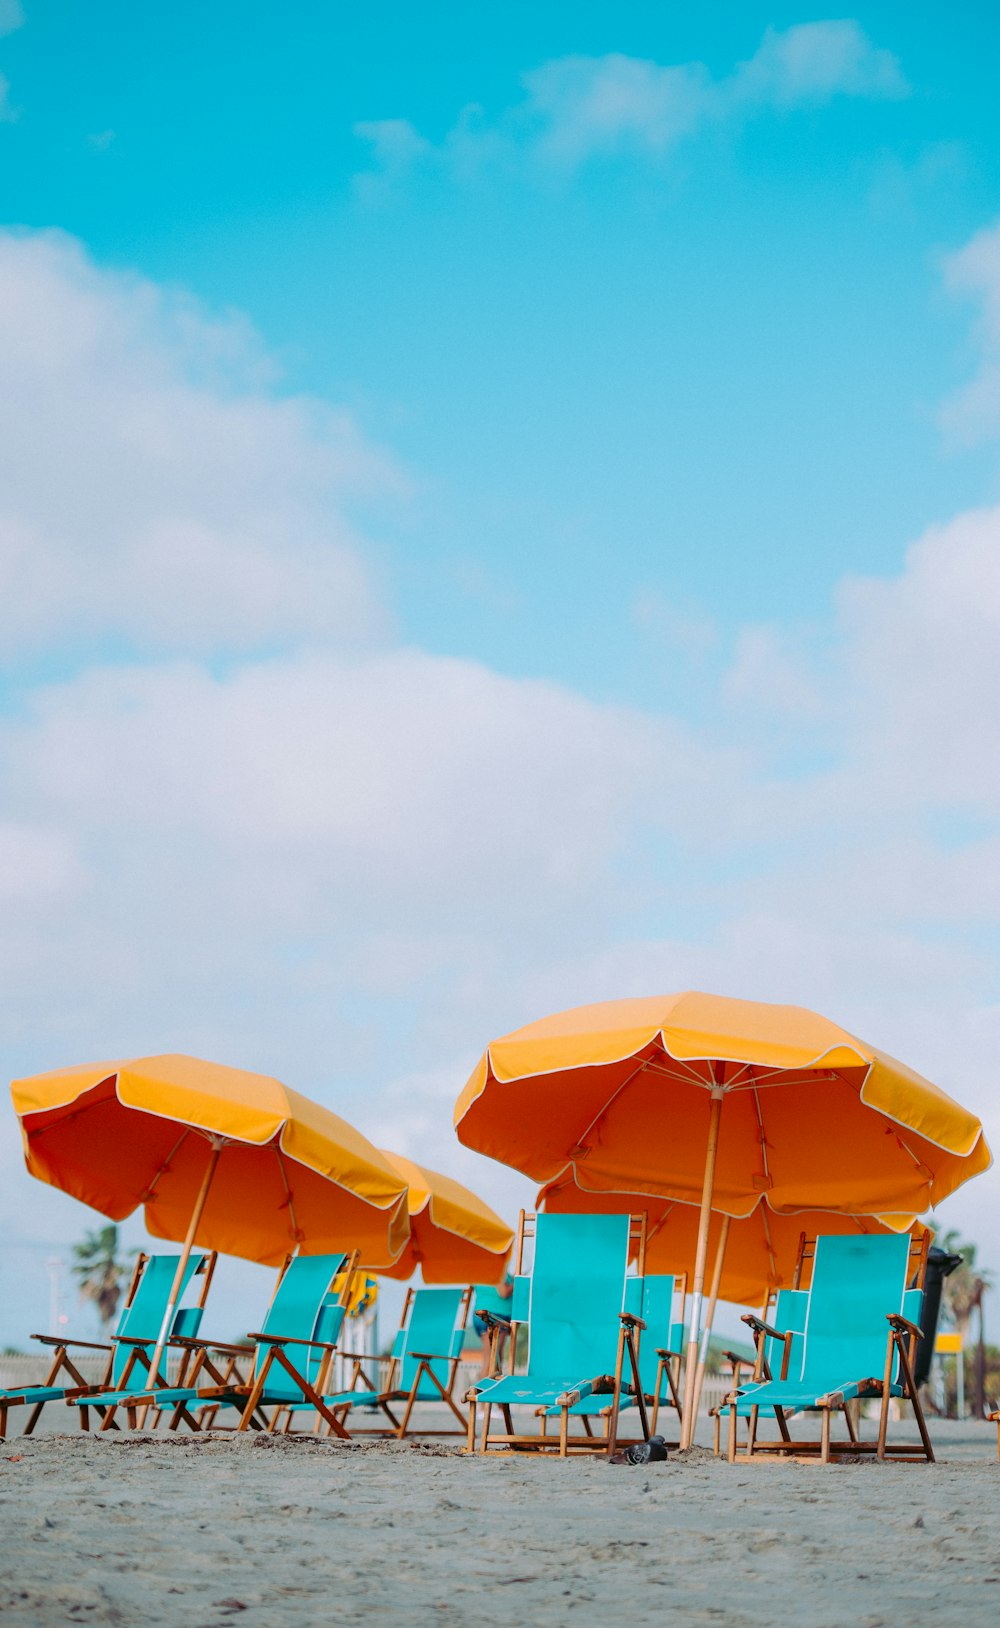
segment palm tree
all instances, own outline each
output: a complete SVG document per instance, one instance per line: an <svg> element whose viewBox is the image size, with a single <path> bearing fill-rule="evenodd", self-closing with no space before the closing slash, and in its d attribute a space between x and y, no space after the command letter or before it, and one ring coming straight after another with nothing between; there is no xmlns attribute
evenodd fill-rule
<svg viewBox="0 0 1000 1628"><path fill-rule="evenodd" d="M74 1265L71 1270L79 1282L81 1298L94 1303L105 1332L109 1330L116 1314L126 1280L130 1272L132 1251L119 1253L119 1235L117 1226L110 1225L86 1233L82 1242L73 1246Z"/></svg>

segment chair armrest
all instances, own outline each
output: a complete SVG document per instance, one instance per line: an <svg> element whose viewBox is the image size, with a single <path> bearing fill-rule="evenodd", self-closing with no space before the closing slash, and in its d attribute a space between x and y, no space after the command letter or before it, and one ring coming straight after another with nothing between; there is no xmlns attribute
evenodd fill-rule
<svg viewBox="0 0 1000 1628"><path fill-rule="evenodd" d="M731 1351L726 1350L720 1354L735 1367L744 1366L749 1366L751 1359L745 1355L741 1355Z"/></svg>
<svg viewBox="0 0 1000 1628"><path fill-rule="evenodd" d="M754 1314L746 1314L741 1318L753 1331L784 1342L788 1341L792 1336L789 1331L782 1332L767 1324Z"/></svg>
<svg viewBox="0 0 1000 1628"><path fill-rule="evenodd" d="M898 1314L887 1314L887 1320L894 1331L899 1332L906 1332L917 1338L923 1338L923 1331L915 1324Z"/></svg>
<svg viewBox="0 0 1000 1628"><path fill-rule="evenodd" d="M53 1336L34 1334L30 1338L46 1345L68 1347L77 1347L108 1352L113 1348L108 1344L68 1338L60 1336Z"/></svg>
<svg viewBox="0 0 1000 1628"><path fill-rule="evenodd" d="M357 1353L337 1347L339 1354L347 1360L374 1364L380 1362L387 1363L393 1360L390 1356L380 1356L367 1353Z"/></svg>
<svg viewBox="0 0 1000 1628"><path fill-rule="evenodd" d="M511 1325L511 1317L506 1314L497 1314L487 1309L474 1309L473 1315L485 1323L488 1329L494 1329L498 1327L508 1330Z"/></svg>
<svg viewBox="0 0 1000 1628"><path fill-rule="evenodd" d="M622 1312L618 1316L623 1327L645 1331L647 1325L641 1318L633 1314Z"/></svg>
<svg viewBox="0 0 1000 1628"><path fill-rule="evenodd" d="M655 1353L657 1357L663 1360L670 1358L684 1357L682 1352L664 1348L656 1348Z"/></svg>
<svg viewBox="0 0 1000 1628"><path fill-rule="evenodd" d="M197 1336L172 1335L168 1343L171 1345L192 1350L208 1350L237 1355L251 1355L254 1350L253 1345L247 1344L238 1345L210 1340Z"/></svg>
<svg viewBox="0 0 1000 1628"><path fill-rule="evenodd" d="M336 1343L310 1340L298 1337L275 1335L270 1335L260 1332L255 1332L249 1337L262 1344L276 1346L283 1346L289 1344L333 1352L337 1350Z"/></svg>
<svg viewBox="0 0 1000 1628"><path fill-rule="evenodd" d="M133 1347L153 1347L156 1342L147 1336L123 1336L116 1335L112 1337L115 1344ZM186 1346L200 1347L206 1343L200 1340L192 1340L187 1337L177 1337L171 1336L165 1343L165 1347Z"/></svg>
<svg viewBox="0 0 1000 1628"><path fill-rule="evenodd" d="M417 1351L407 1352L407 1354L418 1361L447 1361L456 1360L443 1353L432 1353Z"/></svg>
<svg viewBox="0 0 1000 1628"><path fill-rule="evenodd" d="M237 1344L197 1338L177 1336L171 1343L194 1349L201 1349L233 1356L249 1356L253 1354L255 1347L251 1344Z"/></svg>

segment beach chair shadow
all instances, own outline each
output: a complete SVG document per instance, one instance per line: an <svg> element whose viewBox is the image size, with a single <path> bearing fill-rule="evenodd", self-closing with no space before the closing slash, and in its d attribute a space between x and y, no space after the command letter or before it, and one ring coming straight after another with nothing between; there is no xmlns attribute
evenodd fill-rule
<svg viewBox="0 0 1000 1628"><path fill-rule="evenodd" d="M619 1412L625 1395L633 1397L643 1440L649 1437L649 1426L638 1356L638 1340L645 1328L642 1318L626 1306L626 1279L631 1241L635 1242L641 1279L645 1247L645 1217L560 1214L525 1216L522 1211L517 1235L509 1349L511 1373L481 1379L468 1392L467 1452L475 1451L478 1407L484 1408L479 1452L497 1447L540 1451L613 1453L616 1445ZM569 1433L573 1408L594 1396L608 1409L603 1437L594 1437L585 1414L583 1435ZM540 1422L533 1436L515 1430L511 1409L529 1406ZM527 1325L527 1372L515 1374L519 1327ZM531 1273L524 1272L525 1244L535 1241ZM499 1409L505 1428L502 1433L490 1430L493 1408ZM558 1437L548 1435L547 1421L559 1417Z"/></svg>
<svg viewBox="0 0 1000 1628"><path fill-rule="evenodd" d="M819 1457L821 1461L870 1453L903 1461L932 1462L934 1455L913 1377L926 1241L900 1235L818 1237L802 1330L783 1329L752 1315L745 1317L761 1350L764 1341L772 1341L766 1367L778 1377L764 1377L735 1389L727 1399L730 1417L728 1455L730 1462L767 1454ZM911 1403L921 1443L888 1443L890 1403L895 1399ZM881 1402L876 1440L862 1440L853 1405L870 1398ZM821 1418L821 1439L793 1439L788 1427L789 1415L817 1411ZM779 1429L778 1440L760 1440L756 1428L761 1415L772 1415ZM832 1416L843 1414L848 1440L831 1439ZM742 1453L736 1448L737 1419L748 1420L747 1443Z"/></svg>
<svg viewBox="0 0 1000 1628"><path fill-rule="evenodd" d="M412 1287L407 1291L399 1328L392 1347L388 1377L384 1389L373 1383L374 1359L360 1354L341 1352L355 1364L347 1389L324 1397L327 1406L340 1410L368 1407L380 1409L388 1421L387 1427L353 1428L353 1435L392 1435L402 1440L409 1432L413 1410L418 1403L442 1403L455 1417L458 1428L420 1429L418 1434L431 1436L464 1435L466 1421L455 1400L454 1391L472 1296L472 1288ZM404 1408L401 1420L393 1409Z"/></svg>
<svg viewBox="0 0 1000 1628"><path fill-rule="evenodd" d="M137 1366L149 1366L167 1306L177 1266L178 1256L140 1254L137 1259L114 1334L108 1343L81 1341L60 1336L32 1335L33 1339L53 1349L53 1360L45 1380L38 1385L0 1392L0 1439L5 1438L8 1409L21 1406L32 1407L23 1434L31 1435L47 1403L61 1400L80 1406L80 1426L88 1430L91 1406L103 1415L105 1411L93 1398L128 1385ZM191 1254L184 1276L181 1295L194 1277L200 1278L200 1292L195 1307L179 1307L174 1326L183 1331L196 1332L215 1268L215 1255ZM99 1383L87 1383L70 1353L79 1351L104 1351L107 1355L106 1369Z"/></svg>

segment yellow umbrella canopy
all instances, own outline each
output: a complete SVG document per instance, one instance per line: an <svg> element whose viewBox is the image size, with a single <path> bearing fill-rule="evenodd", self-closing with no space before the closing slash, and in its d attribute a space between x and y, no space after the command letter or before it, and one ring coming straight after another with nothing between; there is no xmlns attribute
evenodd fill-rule
<svg viewBox="0 0 1000 1628"><path fill-rule="evenodd" d="M381 1154L407 1183L410 1237L399 1260L382 1274L397 1279L408 1279L419 1266L426 1284L499 1283L504 1276L514 1236L513 1231L493 1210L468 1189L451 1178L385 1150Z"/></svg>
<svg viewBox="0 0 1000 1628"><path fill-rule="evenodd" d="M594 1191L633 1191L700 1204L682 1442L688 1446L693 1428L692 1406L711 1211L747 1217L765 1195L776 1210L819 1208L851 1214L913 1215L933 1206L991 1163L980 1120L915 1071L816 1013L800 1008L687 992L584 1006L543 1019L491 1044L459 1097L454 1117L460 1141L545 1183L570 1172Z"/></svg>
<svg viewBox="0 0 1000 1628"><path fill-rule="evenodd" d="M906 1066L807 1009L689 993L646 999L630 999L577 1008L525 1027L491 1044L459 1097L454 1119L460 1141L545 1183L568 1169L584 1172L590 1190L647 1192L688 1202L700 1202L711 1120L719 1119L712 1206L735 1216L748 1215L765 1193L774 1209L821 1208L859 1214L922 1213L990 1164L980 1119Z"/></svg>
<svg viewBox="0 0 1000 1628"><path fill-rule="evenodd" d="M373 1268L392 1264L404 1248L409 1233L405 1182L360 1133L339 1117L272 1078L177 1054L79 1066L12 1082L12 1097L21 1122L27 1168L34 1175L118 1221L143 1206L148 1232L163 1239L185 1240L197 1211L192 1243L266 1264L278 1266L291 1251L313 1254L356 1248Z"/></svg>
<svg viewBox="0 0 1000 1628"><path fill-rule="evenodd" d="M762 1305L770 1292L793 1285L802 1239L811 1240L822 1234L869 1234L909 1230L913 1223L909 1217L882 1218L812 1210L789 1213L775 1212L765 1198L748 1217L732 1220L716 1210L711 1215L708 1239L708 1259L716 1262L721 1244L723 1253L718 1279L717 1298L741 1305ZM592 1193L566 1174L540 1189L536 1206L550 1213L647 1213L646 1262L647 1272L694 1275L700 1214L698 1206L639 1193Z"/></svg>

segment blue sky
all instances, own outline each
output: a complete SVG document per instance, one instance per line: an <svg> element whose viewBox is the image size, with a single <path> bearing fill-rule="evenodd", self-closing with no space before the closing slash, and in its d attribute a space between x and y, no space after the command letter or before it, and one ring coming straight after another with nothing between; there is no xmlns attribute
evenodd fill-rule
<svg viewBox="0 0 1000 1628"><path fill-rule="evenodd" d="M999 24L979 7L867 6L836 18L801 7L493 6L58 5L0 0L0 642L0 856L7 870L0 1004L8 1075L93 1055L182 1048L282 1073L414 1154L464 1172L508 1208L522 1189L452 1146L447 1112L487 1038L560 1004L690 984L814 1005L923 1068L990 1117L998 1026L996 684L999 679L1000 172L994 70ZM58 1248L82 1225L78 1207L26 1183L10 1126L0 1156L12 1228ZM984 1234L997 1197L991 1176L955 1203L955 1222Z"/></svg>

